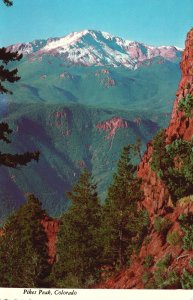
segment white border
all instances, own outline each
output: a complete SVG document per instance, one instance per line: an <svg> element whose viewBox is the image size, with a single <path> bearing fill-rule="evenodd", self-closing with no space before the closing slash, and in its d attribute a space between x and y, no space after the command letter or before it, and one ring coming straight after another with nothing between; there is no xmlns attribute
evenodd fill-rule
<svg viewBox="0 0 193 300"><path fill-rule="evenodd" d="M52 299L52 300L59 299L65 299L88 300L97 300L101 298L101 300L109 300L107 299L116 300L120 298L124 300L130 299L135 300L169 300L193 300L193 290L140 290L132 289L134 290L120 289L73 289L34 289L4 288L0 288L0 300L28 300L39 299L43 300ZM60 295L55 295L59 293Z"/></svg>

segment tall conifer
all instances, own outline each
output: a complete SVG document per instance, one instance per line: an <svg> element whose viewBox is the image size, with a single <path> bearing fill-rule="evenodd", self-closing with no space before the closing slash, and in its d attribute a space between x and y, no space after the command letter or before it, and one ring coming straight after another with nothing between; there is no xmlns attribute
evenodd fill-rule
<svg viewBox="0 0 193 300"><path fill-rule="evenodd" d="M128 262L131 253L133 249L134 240L135 240L138 233L136 231L138 227L139 218L143 215L137 211L137 201L141 199L142 193L140 190L140 180L136 176L136 166L132 165L130 154L131 146L126 146L123 150L118 164L117 171L114 175L113 182L109 188L106 201L103 210L103 216L102 227L104 246L104 263L109 264L114 267L120 268Z"/></svg>
<svg viewBox="0 0 193 300"><path fill-rule="evenodd" d="M1 287L46 287L46 278L49 274L50 270L50 266L48 262L48 258L47 237L41 222L46 213L42 210L40 201L31 194L28 198L27 203L21 206L19 210L9 217L3 229L3 234L0 238L0 283Z"/></svg>
<svg viewBox="0 0 193 300"><path fill-rule="evenodd" d="M11 70L8 69L7 66L8 63L14 61L18 61L22 59L22 54L19 54L18 51L12 52L8 51L5 47L1 48L0 49L0 94L8 94L6 93L12 94L12 91L11 91L3 84L7 82L12 83L13 83L19 80L20 78L17 73L19 72L16 68ZM38 161L40 153L39 151L34 151L36 152L28 152L21 154L1 153L0 151L0 165L3 165L9 167L15 168L20 165L25 165L32 160L34 160ZM9 138L8 139L8 135L12 133L12 131L7 123L0 123L0 141L2 140L4 142L9 143L11 142ZM13 1L7 0L3 0L6 6L11 6L13 5Z"/></svg>
<svg viewBox="0 0 193 300"><path fill-rule="evenodd" d="M97 280L100 267L100 259L101 251L99 237L99 233L101 209L98 200L98 196L96 190L96 185L92 183L92 176L85 170L81 175L78 181L74 186L68 195L72 203L70 208L62 217L62 224L59 232L57 246L57 261L54 267L54 274L57 287L85 287L89 284Z"/></svg>

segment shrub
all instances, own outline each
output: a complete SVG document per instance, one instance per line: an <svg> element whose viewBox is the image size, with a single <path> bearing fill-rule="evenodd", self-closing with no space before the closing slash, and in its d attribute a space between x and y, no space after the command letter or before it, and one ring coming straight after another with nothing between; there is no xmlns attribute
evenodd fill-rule
<svg viewBox="0 0 193 300"><path fill-rule="evenodd" d="M182 214L180 215L178 221L179 219L180 226L184 233L184 237L182 238L183 242L183 249L186 250L193 250L193 213L191 212L187 213L189 214Z"/></svg>
<svg viewBox="0 0 193 300"><path fill-rule="evenodd" d="M156 266L162 271L163 271L170 265L172 260L172 255L168 253L164 256L164 257L157 262Z"/></svg>
<svg viewBox="0 0 193 300"><path fill-rule="evenodd" d="M180 278L178 274L177 275L176 271L169 271L166 276L163 282L161 287L159 287L163 289L166 288L180 288L181 286L180 282Z"/></svg>
<svg viewBox="0 0 193 300"><path fill-rule="evenodd" d="M170 144L166 145L166 135L164 130L160 130L152 141L153 151L151 165L151 169L156 172L157 176L163 180L167 187L172 197L172 200L175 205L177 200L183 197L193 194L193 184L192 186L193 178L193 141L187 141L180 139L176 139Z"/></svg>
<svg viewBox="0 0 193 300"><path fill-rule="evenodd" d="M176 139L170 144L166 146L166 150L167 154L170 158L171 161L168 170L167 176L165 179L166 184L173 198L174 202L179 199L183 197L191 195L193 192L193 184L192 186L193 178L193 151L192 153L193 141L187 141L180 139Z"/></svg>
<svg viewBox="0 0 193 300"><path fill-rule="evenodd" d="M144 264L143 262L144 267L148 268L152 266L154 262L153 257L152 255L147 255L144 260Z"/></svg>
<svg viewBox="0 0 193 300"><path fill-rule="evenodd" d="M185 97L181 98L178 103L178 110L183 111L185 113L186 117L192 117L193 103L193 97L189 92Z"/></svg>
<svg viewBox="0 0 193 300"><path fill-rule="evenodd" d="M185 268L183 271L182 277L181 275L181 279L180 281L183 289L192 289L193 287L193 275L189 273Z"/></svg>
<svg viewBox="0 0 193 300"><path fill-rule="evenodd" d="M142 276L142 281L144 285L147 284L152 276L152 273L148 271L145 271Z"/></svg>
<svg viewBox="0 0 193 300"><path fill-rule="evenodd" d="M159 268L154 271L154 288L160 289L179 288L181 287L180 278L180 277L176 271L174 270L170 271L166 270L164 271Z"/></svg>
<svg viewBox="0 0 193 300"><path fill-rule="evenodd" d="M193 259L190 259L189 262L190 267L192 267L193 269Z"/></svg>
<svg viewBox="0 0 193 300"><path fill-rule="evenodd" d="M169 244L174 246L179 245L183 244L182 243L182 239L178 232L177 231L173 231L173 232L167 234L167 238L166 239L167 243L169 243Z"/></svg>
<svg viewBox="0 0 193 300"><path fill-rule="evenodd" d="M181 207L187 207L189 212L190 207L193 205L193 195L189 195L189 196L184 197L178 200L178 205Z"/></svg>
<svg viewBox="0 0 193 300"><path fill-rule="evenodd" d="M180 288L181 284L180 283L180 278L176 271L162 271L160 268L155 270L154 275L155 284L156 288L160 289L175 288Z"/></svg>
<svg viewBox="0 0 193 300"><path fill-rule="evenodd" d="M155 218L154 223L154 228L156 231L165 235L171 226L172 225L170 220L163 217L158 216L158 217Z"/></svg>

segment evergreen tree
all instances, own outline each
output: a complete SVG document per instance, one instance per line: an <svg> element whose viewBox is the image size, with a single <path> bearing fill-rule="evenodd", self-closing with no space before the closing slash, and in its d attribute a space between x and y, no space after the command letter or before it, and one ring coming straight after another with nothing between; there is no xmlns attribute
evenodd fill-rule
<svg viewBox="0 0 193 300"><path fill-rule="evenodd" d="M42 210L40 201L31 194L28 198L27 203L21 206L19 210L9 217L3 229L3 234L0 238L0 283L2 287L42 287L47 285L46 278L49 274L50 270L50 266L48 262L49 256L48 257L47 237L41 222L46 213Z"/></svg>
<svg viewBox="0 0 193 300"><path fill-rule="evenodd" d="M132 165L130 154L131 146L129 145L123 149L118 165L117 171L114 175L113 182L109 188L106 201L103 210L102 227L104 246L104 263L112 266L115 268L121 268L124 264L128 263L129 257L135 246L141 237L140 233L144 233L144 226L141 227L142 223L147 225L148 221L147 222L148 216L142 211L138 212L137 207L137 201L141 199L142 193L140 190L140 181L136 176L136 166ZM140 220L142 221L140 226Z"/></svg>
<svg viewBox="0 0 193 300"><path fill-rule="evenodd" d="M2 153L0 151L0 166L3 165L9 167L15 168L20 165L23 166L25 165L32 160L36 160L38 163L40 153L39 151L36 151L32 152L26 152L22 154L18 154ZM10 139L9 141L8 135L12 133L12 131L9 127L7 123L0 123L0 142L1 140L6 143L11 143Z"/></svg>
<svg viewBox="0 0 193 300"><path fill-rule="evenodd" d="M9 90L4 86L3 86L2 82L8 82L13 83L19 80L20 78L21 77L17 76L18 71L17 69L9 70L6 68L5 67L9 62L13 61L17 61L21 60L22 56L22 54L20 54L16 51L17 52L11 52L7 51L7 49L3 47L4 48L0 48L0 59L2 63L2 65L0 65L0 93L8 93L12 94L13 93Z"/></svg>
<svg viewBox="0 0 193 300"><path fill-rule="evenodd" d="M13 5L13 1L9 0L3 0L4 4L7 6L12 6Z"/></svg>
<svg viewBox="0 0 193 300"><path fill-rule="evenodd" d="M11 52L7 51L7 49L3 47L4 48L0 48L0 59L1 63L0 68L0 94L7 93L12 94L12 92L6 88L3 84L3 82L8 82L13 83L19 80L21 78L17 75L18 71L17 69L10 70L5 67L9 62L22 60L21 59L23 54L19 54L16 50L16 52ZM0 165L4 165L8 167L16 168L19 165L25 165L32 160L34 160L38 161L40 153L39 151L34 151L36 152L28 152L21 154L0 153ZM7 123L0 123L0 142L1 140L7 143L11 143L7 136L12 133L12 131L9 127ZM12 1L8 0L3 0L3 1L7 6L11 6L13 4Z"/></svg>
<svg viewBox="0 0 193 300"><path fill-rule="evenodd" d="M81 175L78 181L74 186L72 190L68 195L72 203L70 208L61 218L62 222L58 236L57 247L57 261L54 267L53 275L55 278L55 285L59 287L85 287L98 279L100 266L99 262L100 260L101 251L99 237L99 233L101 209L98 200L96 189L96 185L92 183L92 176L85 170Z"/></svg>

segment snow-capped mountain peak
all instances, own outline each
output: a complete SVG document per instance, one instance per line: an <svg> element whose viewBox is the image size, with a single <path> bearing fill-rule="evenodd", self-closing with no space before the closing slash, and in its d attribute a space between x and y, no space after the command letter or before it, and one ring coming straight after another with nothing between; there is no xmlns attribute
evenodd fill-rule
<svg viewBox="0 0 193 300"><path fill-rule="evenodd" d="M80 64L86 66L115 66L113 67L123 66L127 68L134 69L138 67L143 61L159 56L167 60L172 60L181 55L181 51L175 47L171 46L164 46L156 47L150 46L137 42L123 39L112 35L106 32L94 30L87 30L89 29L77 32L73 32L63 37L45 40L37 41L30 43L13 45L9 47L9 50L18 50L25 55L29 55L32 57L39 57L45 55L51 55L63 57L64 61L68 64Z"/></svg>

